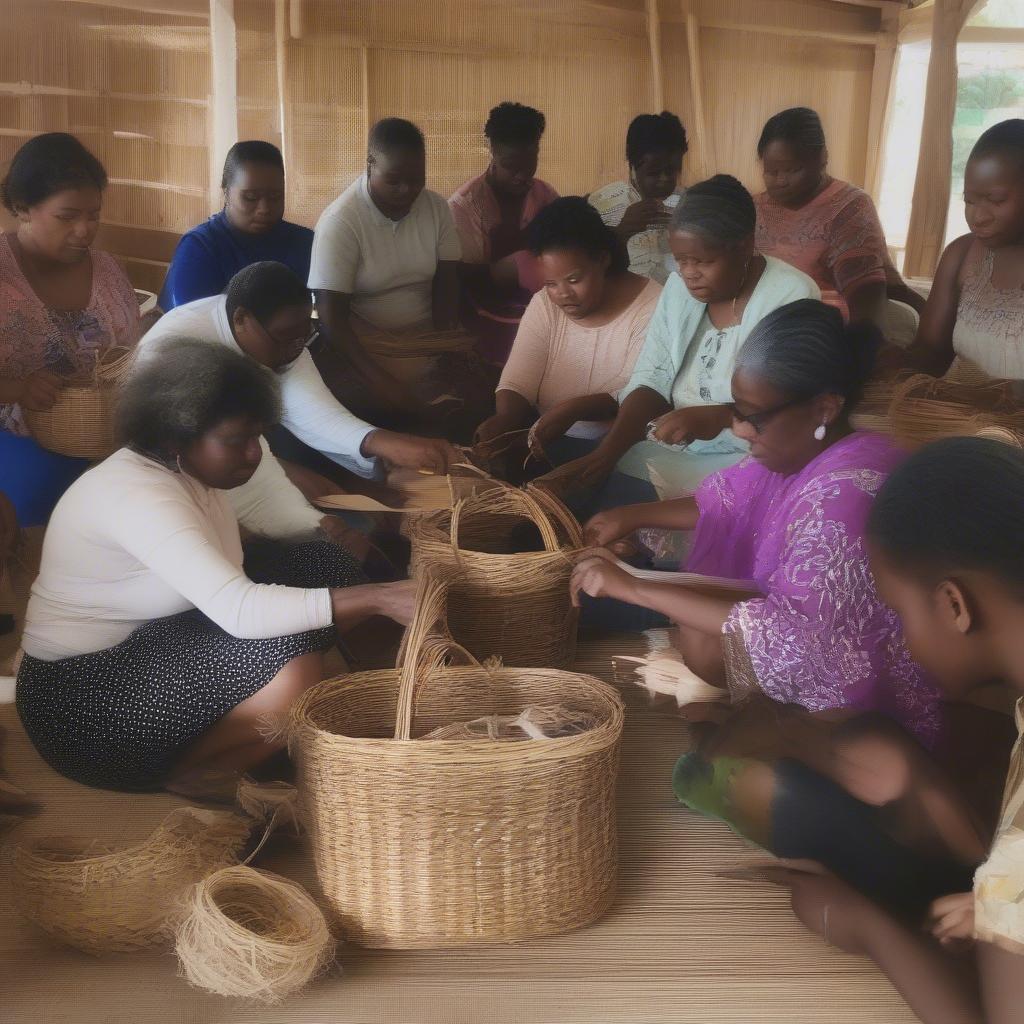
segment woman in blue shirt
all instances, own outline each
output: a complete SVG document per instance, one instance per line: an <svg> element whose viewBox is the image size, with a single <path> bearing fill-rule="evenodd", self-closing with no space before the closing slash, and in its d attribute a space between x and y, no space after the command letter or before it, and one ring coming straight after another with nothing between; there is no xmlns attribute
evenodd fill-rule
<svg viewBox="0 0 1024 1024"><path fill-rule="evenodd" d="M285 264L304 281L308 280L313 236L313 230L284 220L285 190L283 158L277 147L265 141L243 141L232 146L226 157L222 181L225 199L224 209L184 235L177 246L159 298L159 305L165 312L191 301L221 293L235 273L252 263L271 260Z"/></svg>

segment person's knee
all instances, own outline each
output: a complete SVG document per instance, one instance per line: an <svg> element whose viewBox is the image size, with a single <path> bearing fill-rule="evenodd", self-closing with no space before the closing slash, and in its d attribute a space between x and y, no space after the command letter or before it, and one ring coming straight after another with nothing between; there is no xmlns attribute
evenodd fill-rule
<svg viewBox="0 0 1024 1024"><path fill-rule="evenodd" d="M867 804L882 806L901 798L912 788L918 751L914 740L893 723L875 716L863 716L838 729L833 739L835 755L835 779L848 793Z"/></svg>

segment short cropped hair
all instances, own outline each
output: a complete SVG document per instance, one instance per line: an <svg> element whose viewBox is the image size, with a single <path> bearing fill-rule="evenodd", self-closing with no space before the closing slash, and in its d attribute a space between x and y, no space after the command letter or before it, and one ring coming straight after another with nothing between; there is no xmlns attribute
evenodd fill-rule
<svg viewBox="0 0 1024 1024"><path fill-rule="evenodd" d="M229 322L233 321L234 314L238 308L243 308L253 315L260 324L265 326L275 313L286 307L310 304L312 300L307 285L286 265L273 261L263 261L248 265L233 276L226 288L226 312Z"/></svg>
<svg viewBox="0 0 1024 1024"><path fill-rule="evenodd" d="M518 146L538 143L545 129L546 121L544 114L535 108L516 102L505 101L492 108L484 127L484 134L491 144Z"/></svg>

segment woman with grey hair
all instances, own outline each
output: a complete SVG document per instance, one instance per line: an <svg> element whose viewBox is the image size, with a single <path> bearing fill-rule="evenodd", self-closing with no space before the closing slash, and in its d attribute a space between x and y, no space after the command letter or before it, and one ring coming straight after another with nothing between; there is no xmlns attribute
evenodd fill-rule
<svg viewBox="0 0 1024 1024"><path fill-rule="evenodd" d="M759 254L754 245L756 214L752 198L739 181L727 175L719 175L689 188L676 207L670 227L669 242L678 272L668 277L628 385L617 395L619 409L614 424L596 450L542 479L570 495L601 483L617 469L599 504L608 508L614 495L646 500L692 492L703 477L740 459L746 447L730 430L731 381L737 352L756 325L776 308L801 298L820 298L818 288L808 276L781 261Z"/></svg>
<svg viewBox="0 0 1024 1024"><path fill-rule="evenodd" d="M260 435L280 416L279 388L269 371L236 352L183 338L165 346L160 359L140 365L124 389L118 412L123 447L74 483L56 506L45 537L41 568L28 605L16 705L27 733L41 755L61 774L88 785L121 790L181 789L190 777L207 771L243 772L281 749L282 741L261 736L260 720L283 712L323 675L322 654L341 632L376 614L406 623L412 615L413 583L367 584L350 554L327 542L287 545L264 543L244 559L238 524L224 492L249 481L261 458Z"/></svg>
<svg viewBox="0 0 1024 1024"><path fill-rule="evenodd" d="M673 584L636 579L604 557L580 562L573 577L573 593L609 597L661 613L679 626L679 641L686 663L710 684L727 684L735 697L757 693L816 712L850 709L882 711L929 742L939 729L939 697L906 653L897 617L878 599L863 542L866 519L876 493L903 456L887 437L852 430L848 415L867 377L880 337L872 326L845 327L839 311L816 300L798 300L766 315L738 353L729 408L735 435L749 445L750 457L707 478L693 497L613 509L594 516L585 526L588 541L605 547L644 526L697 530L686 568L695 573L747 582L753 596L746 600L701 594ZM729 662L727 677L723 638L729 638L728 650L744 655Z"/></svg>

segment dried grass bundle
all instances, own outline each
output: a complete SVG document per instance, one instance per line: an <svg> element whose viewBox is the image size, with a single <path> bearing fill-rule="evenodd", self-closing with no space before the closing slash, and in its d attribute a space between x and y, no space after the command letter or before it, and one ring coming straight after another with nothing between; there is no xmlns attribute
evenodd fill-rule
<svg viewBox="0 0 1024 1024"><path fill-rule="evenodd" d="M417 579L434 572L451 573L447 615L453 639L480 659L497 656L508 666L567 667L575 657L578 611L572 607L568 586L573 566L572 553L582 547L582 532L575 518L557 498L540 488L518 489L503 485L460 500L451 511L443 510L410 523L408 533L412 544L411 569ZM531 523L537 529L543 551L515 551L515 531Z"/></svg>
<svg viewBox="0 0 1024 1024"><path fill-rule="evenodd" d="M276 1004L301 989L333 962L335 943L322 912L300 885L269 872L242 866L221 868L195 885L188 896L187 915L177 929L175 946L182 974L192 985L220 995Z"/></svg>
<svg viewBox="0 0 1024 1024"><path fill-rule="evenodd" d="M977 435L981 430L997 427L1015 436L1024 436L1024 408L1014 394L1011 385L1005 381L992 381L986 384L965 384L919 374L910 377L896 388L890 410L891 431L898 440L911 447L917 447L945 437Z"/></svg>
<svg viewBox="0 0 1024 1024"><path fill-rule="evenodd" d="M530 704L519 715L493 715L452 723L435 729L423 736L422 740L469 740L516 741L561 738L586 732L598 726L598 719L591 714L560 705L540 705Z"/></svg>
<svg viewBox="0 0 1024 1024"><path fill-rule="evenodd" d="M63 455L93 459L105 458L116 449L115 412L118 390L130 372L134 361L136 349L110 348L100 356L91 375L69 379L61 390L55 404L47 411L23 409L25 420L33 436L42 447Z"/></svg>
<svg viewBox="0 0 1024 1024"><path fill-rule="evenodd" d="M187 807L172 811L144 843L118 851L66 838L47 838L7 850L15 902L22 914L57 941L93 954L136 951L168 941L188 888L217 869L235 862L250 834L252 822L230 812Z"/></svg>
<svg viewBox="0 0 1024 1024"><path fill-rule="evenodd" d="M678 707L696 703L730 702L727 690L708 684L687 667L680 652L672 647L663 647L651 651L646 657L622 656L614 658L617 669L623 665L635 665L633 682L650 693L653 697L668 696L674 698Z"/></svg>

